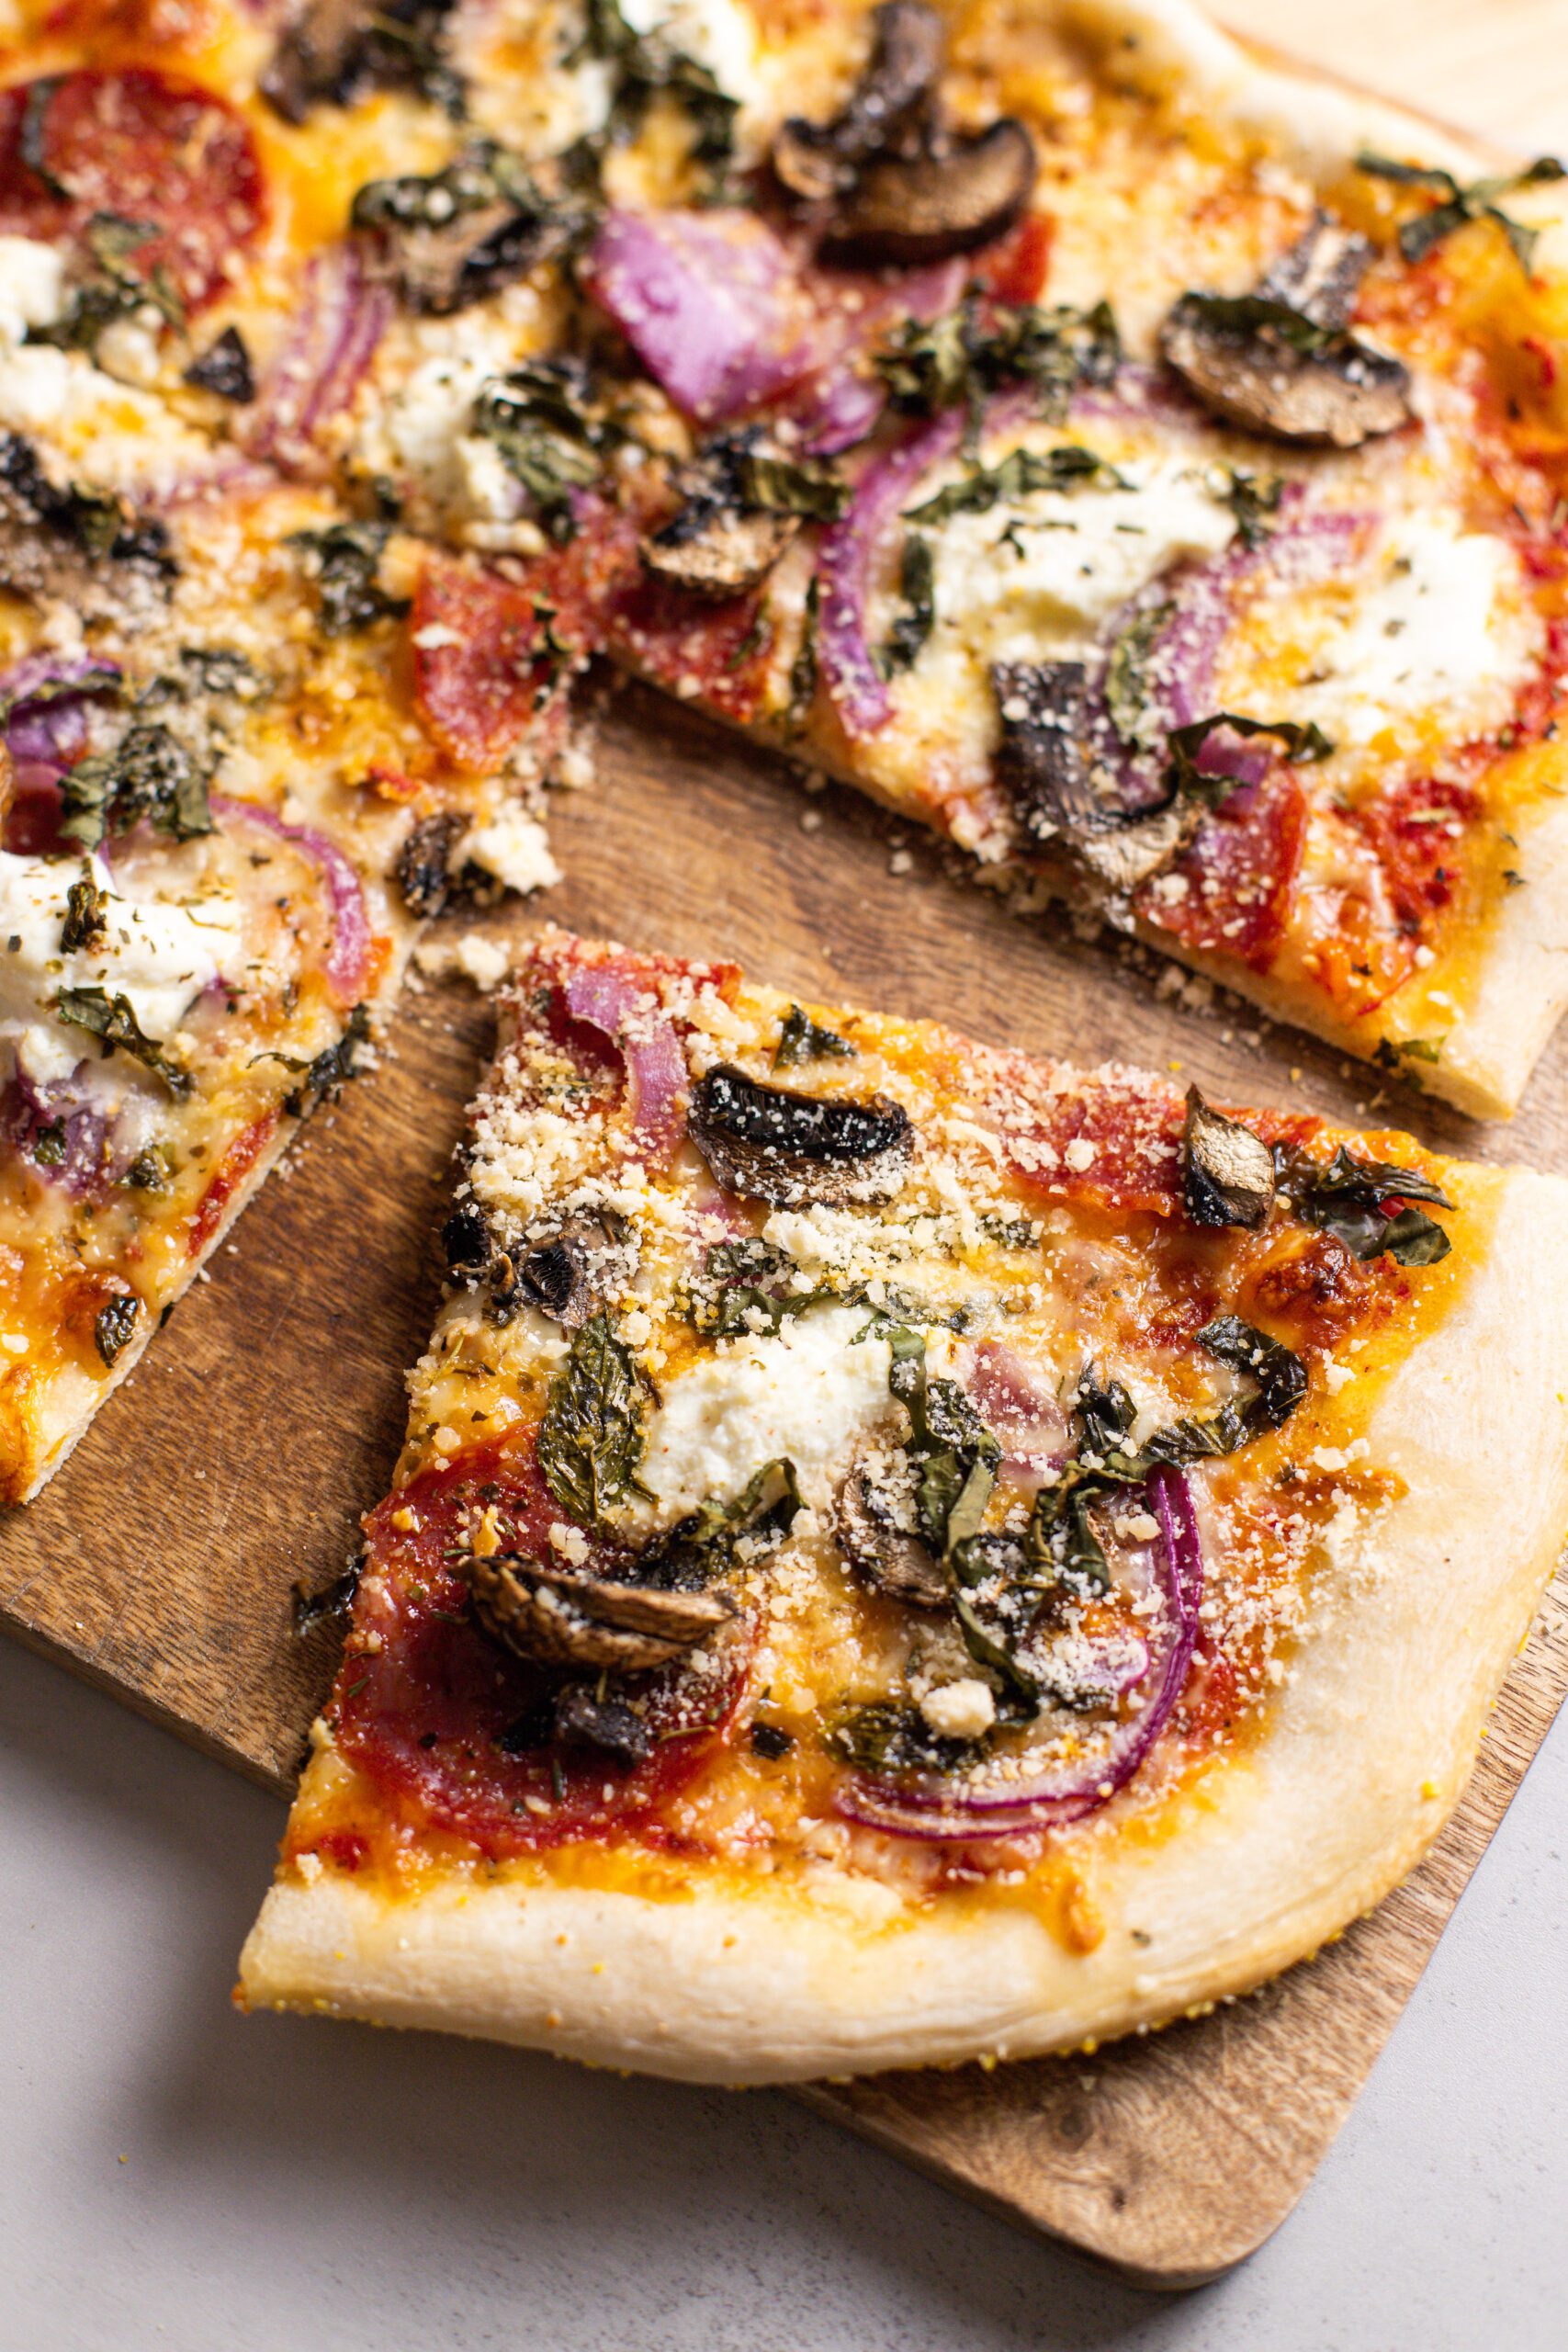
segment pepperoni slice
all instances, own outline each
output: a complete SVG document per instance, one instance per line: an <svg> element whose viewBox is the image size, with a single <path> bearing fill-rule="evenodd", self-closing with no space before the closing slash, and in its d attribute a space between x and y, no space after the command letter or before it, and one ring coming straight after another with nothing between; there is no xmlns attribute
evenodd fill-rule
<svg viewBox="0 0 1568 2352"><path fill-rule="evenodd" d="M545 607L531 594L489 575L469 572L456 563L433 560L421 576L411 616L418 707L432 735L457 763L474 772L495 768L522 740L548 697L558 658L550 651Z"/></svg>
<svg viewBox="0 0 1568 2352"><path fill-rule="evenodd" d="M1234 956L1261 970L1271 964L1284 929L1292 889L1302 860L1308 808L1302 784L1287 766L1279 765L1258 784L1235 792L1213 814L1204 818L1190 846L1172 870L1187 883L1185 894L1174 899L1143 889L1137 901L1139 912L1191 948Z"/></svg>
<svg viewBox="0 0 1568 2352"><path fill-rule="evenodd" d="M516 1547L547 1556L547 1531L561 1515L536 1469L529 1440L479 1446L447 1465L421 1473L367 1519L368 1551L334 1700L340 1746L408 1818L468 1838L492 1857L637 1826L645 1843L669 1843L659 1811L713 1757L744 1690L751 1643L739 1628L718 1673L690 1673L678 1664L638 1679L656 1747L646 1761L623 1772L597 1754L551 1745L548 1702L558 1679L515 1657L478 1630L466 1588L448 1565L451 1550L479 1511L491 1505Z"/></svg>
<svg viewBox="0 0 1568 2352"><path fill-rule="evenodd" d="M189 311L198 310L224 289L235 256L254 238L266 210L262 167L251 130L233 108L211 93L151 68L50 75L0 93L0 231L51 240L80 232L96 214L107 213L151 225L157 232L134 251L130 264L148 278L161 266Z"/></svg>

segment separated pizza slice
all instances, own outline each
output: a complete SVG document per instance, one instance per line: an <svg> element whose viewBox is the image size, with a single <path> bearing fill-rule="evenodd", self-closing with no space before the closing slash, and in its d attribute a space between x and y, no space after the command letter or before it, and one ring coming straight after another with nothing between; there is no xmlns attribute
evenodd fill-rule
<svg viewBox="0 0 1568 2352"><path fill-rule="evenodd" d="M1224 1112L1132 1069L1081 1072L881 1014L797 1004L739 974L548 934L500 1001L501 1036L443 1236L452 1288L412 1383L409 1431L389 1496L371 1513L344 1660L241 1971L243 2001L443 2027L671 2075L743 2082L1045 2051L1160 2022L1288 1967L1383 1896L1448 1818L1568 1521L1568 1191L1556 1180L1438 1159L1401 1134L1349 1134L1308 1115Z"/></svg>

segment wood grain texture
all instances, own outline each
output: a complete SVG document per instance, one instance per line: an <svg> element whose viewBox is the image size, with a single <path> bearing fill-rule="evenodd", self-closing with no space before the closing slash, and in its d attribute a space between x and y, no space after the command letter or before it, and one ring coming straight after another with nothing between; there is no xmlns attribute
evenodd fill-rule
<svg viewBox="0 0 1568 2352"><path fill-rule="evenodd" d="M291 1637L289 1587L330 1578L355 1541L357 1513L383 1492L402 1430L402 1369L421 1349L439 1290L433 1237L462 1111L488 1048L489 1015L470 990L444 982L407 1000L381 1069L315 1121L287 1179L275 1180L55 1483L27 1513L0 1520L0 1623L255 1778L287 1786L332 1666L333 1636ZM634 687L608 698L596 782L558 805L554 839L570 879L547 908L553 919L642 946L730 956L797 993L942 1019L998 1043L1179 1069L1222 1100L1300 1103L1337 1117L1408 1125L1434 1146L1568 1171L1568 1045L1553 1046L1511 1127L1483 1129L1113 943L1082 941L1060 915L1026 927L948 868L943 854L835 788L807 801L783 766ZM1568 1686L1568 1599L1551 1602L1510 1679L1466 1801L1427 1862L1397 1894L1315 1962L1213 2017L1093 2054L996 2069L890 2077L807 2093L814 2104L996 2207L1158 2285L1188 2285L1235 2262L1270 2233L1300 2193L1348 2109ZM1541 109L1568 107L1568 0L1390 0L1371 8L1329 0L1314 20L1326 62L1529 148L1552 141ZM1238 0L1231 17L1262 37L1302 39L1279 0ZM519 941L539 918L519 910L490 927Z"/></svg>

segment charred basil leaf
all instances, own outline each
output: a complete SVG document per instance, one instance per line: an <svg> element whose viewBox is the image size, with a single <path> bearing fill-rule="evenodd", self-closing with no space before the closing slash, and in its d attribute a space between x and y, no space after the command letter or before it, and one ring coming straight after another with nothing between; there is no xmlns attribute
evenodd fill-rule
<svg viewBox="0 0 1568 2352"><path fill-rule="evenodd" d="M1557 182L1568 175L1561 160L1542 155L1519 172L1479 180L1467 186L1442 168L1421 167L1365 153L1356 158L1359 170L1393 183L1433 191L1442 199L1436 207L1404 222L1399 230L1399 245L1404 261L1413 266L1448 236L1470 221L1487 218L1502 230L1523 272L1529 275L1539 234L1500 209L1496 198L1518 189Z"/></svg>
<svg viewBox="0 0 1568 2352"><path fill-rule="evenodd" d="M412 88L457 119L465 108L461 84L441 53L450 0L310 0L286 31L260 80L260 93L286 121L300 125L318 102L347 107L372 88Z"/></svg>
<svg viewBox="0 0 1568 2352"><path fill-rule="evenodd" d="M387 523L336 523L323 530L295 533L290 542L314 557L322 632L329 637L355 634L384 617L400 617L409 610L409 600L389 595L378 584L377 574L389 533Z"/></svg>
<svg viewBox="0 0 1568 2352"><path fill-rule="evenodd" d="M1279 1429L1292 1417L1307 1394L1308 1375L1303 1360L1287 1347L1232 1314L1217 1317L1197 1334L1197 1343L1222 1363L1250 1376L1257 1384L1257 1396L1246 1408L1249 1435L1263 1428Z"/></svg>
<svg viewBox="0 0 1568 2352"><path fill-rule="evenodd" d="M108 994L99 986L61 989L54 1005L60 1018L101 1038L107 1048L123 1051L155 1073L177 1099L189 1095L194 1083L188 1071L166 1056L160 1042L144 1035L133 1007L124 994Z"/></svg>
<svg viewBox="0 0 1568 2352"><path fill-rule="evenodd" d="M662 1589L689 1589L707 1584L729 1566L743 1538L750 1548L768 1547L783 1540L804 1507L794 1464L788 1457L777 1457L760 1467L739 1496L727 1501L709 1499L674 1527L638 1564L639 1578Z"/></svg>
<svg viewBox="0 0 1568 2352"><path fill-rule="evenodd" d="M1170 784L1176 794L1218 805L1238 787L1238 778L1222 769L1205 768L1201 755L1209 737L1223 729L1247 739L1267 736L1280 740L1291 765L1313 764L1332 756L1336 745L1314 722L1270 721L1224 711L1171 730L1168 739L1171 755Z"/></svg>
<svg viewBox="0 0 1568 2352"><path fill-rule="evenodd" d="M313 1112L324 1099L336 1094L343 1085L360 1074L358 1052L371 1041L368 1008L363 1004L354 1007L340 1038L308 1062L283 1055L266 1057L283 1061L289 1069L302 1072L302 1083L285 1097L283 1107L288 1115L302 1118Z"/></svg>
<svg viewBox="0 0 1568 2352"><path fill-rule="evenodd" d="M55 483L45 471L32 445L18 434L0 434L0 519L27 526L53 536L91 564L107 560L136 566L164 589L178 571L170 549L167 528L160 520L139 518L125 499L85 482ZM28 594L26 579L11 581Z"/></svg>
<svg viewBox="0 0 1568 2352"><path fill-rule="evenodd" d="M750 1739L753 1752L768 1761L781 1760L795 1746L794 1736L781 1725L757 1721L750 1725Z"/></svg>
<svg viewBox="0 0 1568 2352"><path fill-rule="evenodd" d="M551 1383L537 1442L538 1465L551 1493L577 1523L592 1527L631 1484L643 1452L645 1387L629 1350L616 1337L608 1317L602 1313L592 1317L573 1338L565 1368Z"/></svg>
<svg viewBox="0 0 1568 2352"><path fill-rule="evenodd" d="M974 1764L984 1751L981 1743L943 1738L932 1731L916 1707L883 1702L845 1709L826 1734L826 1746L841 1760L859 1769L880 1773L954 1772Z"/></svg>
<svg viewBox="0 0 1568 2352"><path fill-rule="evenodd" d="M1256 1229L1266 1222L1275 1196L1274 1161L1269 1148L1250 1128L1210 1108L1195 1086L1188 1091L1182 1145L1183 1190L1188 1215L1198 1224L1210 1227L1239 1227Z"/></svg>
<svg viewBox="0 0 1568 2352"><path fill-rule="evenodd" d="M110 1369L132 1340L141 1313L142 1302L135 1294L126 1293L112 1297L99 1309L95 1320L95 1341L101 1359Z"/></svg>
<svg viewBox="0 0 1568 2352"><path fill-rule="evenodd" d="M1355 1159L1342 1145L1325 1168L1300 1157L1280 1156L1280 1183L1296 1214L1305 1222L1333 1233L1356 1257L1366 1261L1386 1253L1401 1264L1417 1267L1436 1263L1448 1254L1451 1243L1443 1227L1410 1203L1424 1202L1450 1210L1454 1205L1433 1182L1414 1170L1385 1163ZM1393 1216L1385 1214L1383 1204L1393 1197L1408 1204Z"/></svg>
<svg viewBox="0 0 1568 2352"><path fill-rule="evenodd" d="M653 1752L656 1737L645 1720L622 1700L605 1695L585 1683L572 1683L559 1691L555 1701L551 1731L555 1742L563 1747L588 1748L625 1770L633 1770Z"/></svg>
<svg viewBox="0 0 1568 2352"><path fill-rule="evenodd" d="M1002 1449L958 1384L928 1376L925 1335L906 1326L893 1326L886 1333L890 1350L889 1389L910 1415L911 1436L907 1449L916 1479L916 1517L920 1536L937 1558L945 1558L978 1532Z"/></svg>
<svg viewBox="0 0 1568 2352"><path fill-rule="evenodd" d="M934 559L930 540L912 531L905 537L900 559L899 592L904 608L894 621L881 656L883 669L889 675L912 666L928 640L935 622L934 586Z"/></svg>
<svg viewBox="0 0 1568 2352"><path fill-rule="evenodd" d="M186 381L235 405L248 405L255 400L256 387L249 350L238 327L229 326L186 369Z"/></svg>
<svg viewBox="0 0 1568 2352"><path fill-rule="evenodd" d="M536 360L525 362L505 378L482 385L475 403L471 429L492 442L508 468L527 492L543 527L558 544L570 539L574 530L573 496L597 482L606 460L626 436L601 412L585 372L569 363Z"/></svg>
<svg viewBox="0 0 1568 2352"><path fill-rule="evenodd" d="M818 654L819 585L818 575L814 572L806 591L801 638L791 666L789 699L785 716L788 723L795 729L803 725L815 699L818 684Z"/></svg>
<svg viewBox="0 0 1568 2352"><path fill-rule="evenodd" d="M1015 449L995 468L978 469L944 488L921 505L908 511L908 522L941 522L958 513L987 511L998 503L1012 504L1037 492L1064 492L1095 483L1105 488L1130 491L1134 485L1115 468L1091 451L1077 444L1062 444L1043 453L1023 448Z"/></svg>
<svg viewBox="0 0 1568 2352"><path fill-rule="evenodd" d="M565 62L570 64L586 55L605 62L613 70L613 89L605 141L617 145L636 136L649 105L660 93L668 94L685 112L694 130L692 162L715 180L722 180L733 157L739 101L725 94L711 71L677 48L660 30L641 35L627 23L616 0L586 0L582 41Z"/></svg>
<svg viewBox="0 0 1568 2352"><path fill-rule="evenodd" d="M297 1638L305 1638L323 1623L348 1618L363 1568L364 1553L353 1556L342 1573L322 1586L310 1589L299 1580L292 1585L291 1630Z"/></svg>
<svg viewBox="0 0 1568 2352"><path fill-rule="evenodd" d="M110 752L87 756L62 776L62 834L93 851L111 830L144 820L183 841L215 831L208 798L209 782L188 750L164 725L132 726Z"/></svg>
<svg viewBox="0 0 1568 2352"><path fill-rule="evenodd" d="M749 508L792 514L823 523L840 518L850 502L850 485L827 462L803 459L790 460L755 448L746 450L739 462L741 503Z"/></svg>
<svg viewBox="0 0 1568 2352"><path fill-rule="evenodd" d="M174 1170L173 1156L166 1146L153 1145L147 1148L133 1159L119 1181L126 1188L160 1193L168 1188Z"/></svg>
<svg viewBox="0 0 1568 2352"><path fill-rule="evenodd" d="M1229 469L1229 485L1224 497L1236 520L1238 537L1246 549L1256 549L1269 537L1269 519L1279 511L1284 487L1282 477L1259 474L1240 467Z"/></svg>
<svg viewBox="0 0 1568 2352"><path fill-rule="evenodd" d="M170 272L161 262L146 272L134 265L139 251L163 233L156 223L133 220L107 210L91 215L82 232L82 243L92 265L76 277L64 314L57 322L32 331L32 340L93 351L107 326L150 308L167 324L178 330L185 324L185 307Z"/></svg>
<svg viewBox="0 0 1568 2352"><path fill-rule="evenodd" d="M876 364L897 407L929 415L964 402L976 413L988 394L1006 383L1028 382L1036 388L1043 414L1059 418L1073 390L1083 384L1107 384L1113 380L1122 355L1111 308L1103 301L1087 312L1062 306L987 306L973 297L931 323L908 321L878 356Z"/></svg>
<svg viewBox="0 0 1568 2352"><path fill-rule="evenodd" d="M853 1057L856 1048L846 1040L812 1019L798 1003L792 1003L782 1023L780 1038L773 1058L773 1068L790 1067L824 1057Z"/></svg>
<svg viewBox="0 0 1568 2352"><path fill-rule="evenodd" d="M108 894L98 887L89 870L69 888L60 944L62 956L96 949L103 944L107 929Z"/></svg>
<svg viewBox="0 0 1568 2352"><path fill-rule="evenodd" d="M789 1317L840 1295L829 1286L818 1285L801 1291L787 1286L794 1261L758 1236L729 1243L712 1245L705 1253L703 1272L687 1285L686 1310L694 1328L705 1337L725 1337L746 1333L776 1333Z"/></svg>
<svg viewBox="0 0 1568 2352"><path fill-rule="evenodd" d="M1174 605L1167 600L1140 614L1113 641L1108 659L1103 689L1109 717L1124 741L1136 748L1154 750L1165 740L1165 729L1155 716L1156 693L1149 671L1156 646L1175 612Z"/></svg>

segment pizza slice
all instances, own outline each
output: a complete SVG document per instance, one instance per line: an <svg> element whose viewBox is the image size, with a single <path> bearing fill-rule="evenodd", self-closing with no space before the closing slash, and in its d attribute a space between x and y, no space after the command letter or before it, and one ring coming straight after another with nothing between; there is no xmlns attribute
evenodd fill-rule
<svg viewBox="0 0 1568 2352"><path fill-rule="evenodd" d="M1310 1115L1225 1112L1129 1068L1081 1072L884 1015L795 1003L726 967L632 954L553 933L538 942L500 1003L501 1035L443 1237L452 1287L411 1386L409 1430L389 1497L370 1514L344 1659L241 1970L241 2000L491 2035L617 2065L734 2083L1041 2052L1154 2024L1264 1981L1374 1905L1425 1851L1450 1811L1568 1521L1565 1188L1556 1180L1439 1159L1401 1134L1348 1134Z"/></svg>

